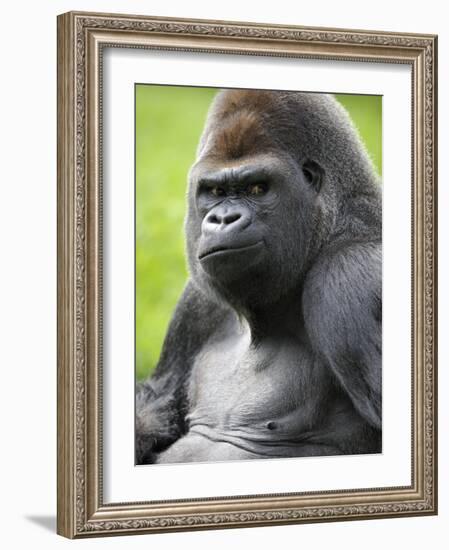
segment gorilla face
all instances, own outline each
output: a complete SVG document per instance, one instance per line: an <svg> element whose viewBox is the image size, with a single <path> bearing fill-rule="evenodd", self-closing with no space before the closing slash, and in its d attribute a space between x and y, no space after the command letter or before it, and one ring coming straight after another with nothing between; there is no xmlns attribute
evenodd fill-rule
<svg viewBox="0 0 449 550"><path fill-rule="evenodd" d="M225 282L245 277L246 272L264 268L268 258L271 237L268 230L269 217L279 209L282 196L278 187L281 177L275 171L272 163L259 161L260 162L243 162L235 166L208 168L199 176L196 193L196 209L201 220L201 233L197 245L197 257L201 266L212 278Z"/></svg>
<svg viewBox="0 0 449 550"><path fill-rule="evenodd" d="M301 164L269 138L262 122L252 115L250 127L241 124L242 113L235 113L230 122L220 121L202 138L208 143L190 173L189 204L186 226L189 266L193 279L200 288L211 289L236 305L259 305L277 301L297 287L309 253L312 221L316 209L321 173L320 167L309 160ZM222 142L235 132L251 133L253 139L243 141L250 144L249 150L240 150L237 159L230 148L223 150ZM259 152L254 154L255 145Z"/></svg>

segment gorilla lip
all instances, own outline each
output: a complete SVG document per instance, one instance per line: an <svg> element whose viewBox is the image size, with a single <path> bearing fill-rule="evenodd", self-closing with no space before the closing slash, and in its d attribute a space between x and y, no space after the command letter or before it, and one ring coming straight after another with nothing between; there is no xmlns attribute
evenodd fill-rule
<svg viewBox="0 0 449 550"><path fill-rule="evenodd" d="M258 246L262 244L263 240L261 240L251 244L238 247L233 247L219 246L213 247L198 255L198 259L201 260L214 255L224 255L228 253L239 252L249 250Z"/></svg>

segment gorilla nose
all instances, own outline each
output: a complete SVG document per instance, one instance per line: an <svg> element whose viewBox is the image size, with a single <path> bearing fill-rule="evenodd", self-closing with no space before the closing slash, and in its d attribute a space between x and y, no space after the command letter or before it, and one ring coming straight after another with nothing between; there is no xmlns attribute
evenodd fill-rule
<svg viewBox="0 0 449 550"><path fill-rule="evenodd" d="M208 217L208 223L215 224L219 224L229 225L235 222L239 219L241 218L241 214L237 212L232 212L223 215L217 214L210 214Z"/></svg>
<svg viewBox="0 0 449 550"><path fill-rule="evenodd" d="M214 209L204 218L203 225L203 231L212 232L232 230L232 231L236 230L240 231L246 228L250 223L250 218L249 213L233 209Z"/></svg>

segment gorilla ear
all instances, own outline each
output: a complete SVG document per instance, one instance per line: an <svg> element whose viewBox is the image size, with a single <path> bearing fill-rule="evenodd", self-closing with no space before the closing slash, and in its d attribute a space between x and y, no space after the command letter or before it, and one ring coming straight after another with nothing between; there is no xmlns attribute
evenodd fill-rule
<svg viewBox="0 0 449 550"><path fill-rule="evenodd" d="M320 191L323 179L324 171L319 164L312 160L307 160L302 164L302 169L307 182L318 192Z"/></svg>

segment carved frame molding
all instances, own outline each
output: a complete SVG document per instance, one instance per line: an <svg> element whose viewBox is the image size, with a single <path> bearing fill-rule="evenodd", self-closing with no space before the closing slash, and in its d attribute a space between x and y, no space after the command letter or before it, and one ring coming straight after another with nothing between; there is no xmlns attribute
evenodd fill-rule
<svg viewBox="0 0 449 550"><path fill-rule="evenodd" d="M58 17L58 516L57 529L59 534L72 538L97 535L269 525L293 523L437 514L437 448L436 431L437 275L436 176L437 36L209 21L71 12ZM412 218L413 340L412 435L412 484L408 487L384 488L274 495L260 495L139 503L102 504L102 414L101 409L102 341L102 193L101 124L102 50L105 46L163 49L237 54L319 58L360 62L407 63L412 67L413 181Z"/></svg>

